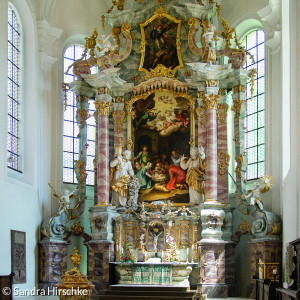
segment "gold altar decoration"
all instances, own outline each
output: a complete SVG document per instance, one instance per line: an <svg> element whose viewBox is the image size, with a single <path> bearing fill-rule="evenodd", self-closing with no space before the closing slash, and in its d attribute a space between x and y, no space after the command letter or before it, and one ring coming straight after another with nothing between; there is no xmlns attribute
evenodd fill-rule
<svg viewBox="0 0 300 300"><path fill-rule="evenodd" d="M259 279L265 279L274 280L274 272L276 272L275 274L277 275L276 278L279 278L275 280L278 281L279 281L280 276L279 273L280 269L279 268L279 263L274 262L268 263L263 262L261 258L259 258L258 267L258 273Z"/></svg>
<svg viewBox="0 0 300 300"><path fill-rule="evenodd" d="M204 300L206 299L206 295L203 294L201 290L201 287L197 287L197 289L194 294L192 298L192 300ZM199 0L197 1L201 1L203 0Z"/></svg>
<svg viewBox="0 0 300 300"><path fill-rule="evenodd" d="M220 100L220 96L219 95L211 94L207 95L206 93L204 100L203 98L203 102L205 109L217 109L218 101Z"/></svg>
<svg viewBox="0 0 300 300"><path fill-rule="evenodd" d="M178 225L177 232L177 245L179 249L191 247L193 243L193 233L191 223L188 221L180 221Z"/></svg>
<svg viewBox="0 0 300 300"><path fill-rule="evenodd" d="M124 103L124 97L122 96L117 96L119 97L114 97L113 100L114 103Z"/></svg>
<svg viewBox="0 0 300 300"><path fill-rule="evenodd" d="M224 103L219 103L217 107L218 124L222 124L220 125L226 124L226 120L227 112L229 107L228 104Z"/></svg>
<svg viewBox="0 0 300 300"><path fill-rule="evenodd" d="M232 91L234 94L239 93L245 93L246 91L246 86L244 85L238 85L233 87L232 86Z"/></svg>
<svg viewBox="0 0 300 300"><path fill-rule="evenodd" d="M156 10L153 16L148 19L143 23L140 24L141 34L141 58L138 71L142 71L145 72L145 78L151 78L160 76L165 77L174 77L177 70L184 67L182 59L181 50L181 44L180 37L182 20L177 19L166 12L163 7L159 6ZM146 40L145 29L148 25L154 21L163 19L163 17L176 24L177 24L176 41L176 46L177 56L179 64L173 69L170 66L169 68L161 64L157 65L154 69L147 70L144 66L146 55Z"/></svg>
<svg viewBox="0 0 300 300"><path fill-rule="evenodd" d="M233 107L232 105L231 109L235 114L235 118L238 122L240 120L240 116L242 105L242 104L246 102L246 100L241 100L237 99L233 101Z"/></svg>
<svg viewBox="0 0 300 300"><path fill-rule="evenodd" d="M211 79L210 80L206 80L206 87L219 87L219 80L215 80Z"/></svg>
<svg viewBox="0 0 300 300"><path fill-rule="evenodd" d="M62 276L62 280L54 286L57 288L59 298L64 300L67 299L78 299L78 300L82 299L86 300L91 298L92 294L92 290L95 286L89 281L88 281L87 277L81 273L77 267L78 264L80 264L81 256L76 248L74 248L74 252L70 255L71 261L73 268L65 273L66 274Z"/></svg>
<svg viewBox="0 0 300 300"><path fill-rule="evenodd" d="M84 230L84 229L81 224L80 221L81 220L76 221L71 227L71 231L77 234L79 234L83 232Z"/></svg>
<svg viewBox="0 0 300 300"><path fill-rule="evenodd" d="M230 156L225 150L220 150L217 156L217 159L219 170L220 179L223 181L225 179L225 175L227 175L227 171L226 168L227 168L229 164Z"/></svg>
<svg viewBox="0 0 300 300"><path fill-rule="evenodd" d="M126 244L127 245L131 248L135 248L137 247L138 237L138 231L136 223L132 221L124 221L122 225L122 248L125 248Z"/></svg>
<svg viewBox="0 0 300 300"><path fill-rule="evenodd" d="M118 111L114 111L113 114L112 114L115 126L114 129L116 133L121 133L123 128L123 125L125 117L125 112L122 110L116 110Z"/></svg>
<svg viewBox="0 0 300 300"><path fill-rule="evenodd" d="M97 113L100 116L108 116L113 106L111 102L107 101L97 100L99 101L95 101L95 105Z"/></svg>
<svg viewBox="0 0 300 300"><path fill-rule="evenodd" d="M90 115L87 109L77 109L77 112L79 120L81 125L80 126L82 129L85 126L86 122L86 121L90 116Z"/></svg>
<svg viewBox="0 0 300 300"><path fill-rule="evenodd" d="M245 230L250 232L251 228L250 225L244 217L242 217L242 220L238 228L238 230Z"/></svg>
<svg viewBox="0 0 300 300"><path fill-rule="evenodd" d="M101 88L97 88L96 93L96 95L101 95L108 94L108 88L106 87L99 87Z"/></svg>
<svg viewBox="0 0 300 300"><path fill-rule="evenodd" d="M199 125L203 128L205 128L207 124L207 120L206 109L205 110L204 106L200 106L196 108L196 112L198 117L199 123Z"/></svg>
<svg viewBox="0 0 300 300"><path fill-rule="evenodd" d="M240 155L236 156L236 160L235 158L237 164L235 170L235 174L236 172L237 177L241 178L242 177L241 174L243 162L244 158L243 160L243 156L242 154L238 154Z"/></svg>
<svg viewBox="0 0 300 300"><path fill-rule="evenodd" d="M62 87L64 98L64 110L66 110L67 106L67 92L69 89L69 87L67 83L63 82L61 85Z"/></svg>
<svg viewBox="0 0 300 300"><path fill-rule="evenodd" d="M227 92L227 89L225 88L220 88L218 94L221 96L226 96Z"/></svg>

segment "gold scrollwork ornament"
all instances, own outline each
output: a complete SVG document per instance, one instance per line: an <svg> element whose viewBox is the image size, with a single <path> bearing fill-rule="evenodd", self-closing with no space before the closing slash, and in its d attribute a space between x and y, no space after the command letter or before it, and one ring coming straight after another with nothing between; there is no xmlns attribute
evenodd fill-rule
<svg viewBox="0 0 300 300"><path fill-rule="evenodd" d="M221 150L218 154L218 158L217 156L219 171L220 179L223 181L225 178L225 174L227 174L226 169L229 164L230 156L225 150Z"/></svg>
<svg viewBox="0 0 300 300"><path fill-rule="evenodd" d="M121 133L123 128L123 124L125 117L125 112L122 110L116 110L118 111L114 111L113 114L112 114L115 125L115 127L114 128L116 133Z"/></svg>

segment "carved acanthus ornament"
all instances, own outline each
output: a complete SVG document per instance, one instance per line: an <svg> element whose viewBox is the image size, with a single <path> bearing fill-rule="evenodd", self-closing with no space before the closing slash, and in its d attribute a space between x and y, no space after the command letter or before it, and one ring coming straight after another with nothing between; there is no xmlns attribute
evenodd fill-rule
<svg viewBox="0 0 300 300"><path fill-rule="evenodd" d="M97 111L97 114L100 116L108 116L113 106L111 102L107 101L104 101L100 100L95 102L95 106Z"/></svg>
<svg viewBox="0 0 300 300"><path fill-rule="evenodd" d="M223 181L225 178L226 173L227 175L227 168L229 164L230 156L226 151L222 150L221 150L218 154L217 158L219 170L220 179Z"/></svg>
<svg viewBox="0 0 300 300"><path fill-rule="evenodd" d="M123 128L123 125L125 117L125 112L122 110L116 110L118 111L114 111L113 114L112 114L115 126L114 129L116 133L121 133Z"/></svg>
<svg viewBox="0 0 300 300"><path fill-rule="evenodd" d="M224 124L226 123L226 119L228 108L229 107L228 104L224 103L219 103L217 109L218 123L220 124Z"/></svg>
<svg viewBox="0 0 300 300"><path fill-rule="evenodd" d="M204 106L200 106L196 108L196 112L198 117L199 123L199 124L202 128L206 127L207 123L207 119L206 110Z"/></svg>
<svg viewBox="0 0 300 300"><path fill-rule="evenodd" d="M208 94L210 95L205 95L205 99L204 97L203 102L205 109L209 110L210 109L215 109L216 111L218 104L219 99L220 101L220 96L218 95L212 94Z"/></svg>
<svg viewBox="0 0 300 300"><path fill-rule="evenodd" d="M238 122L240 120L240 116L242 105L242 104L246 102L246 100L241 100L237 99L233 101L233 105L231 109L235 114L235 118Z"/></svg>

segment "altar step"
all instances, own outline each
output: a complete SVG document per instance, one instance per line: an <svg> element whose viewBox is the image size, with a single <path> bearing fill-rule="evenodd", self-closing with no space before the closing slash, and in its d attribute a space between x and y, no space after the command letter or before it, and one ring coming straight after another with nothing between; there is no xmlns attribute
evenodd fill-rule
<svg viewBox="0 0 300 300"><path fill-rule="evenodd" d="M131 299L138 300L170 299L175 300L183 300L192 299L193 295L194 295L194 291L188 291L186 287L169 286L159 285L112 285L109 289L104 291L102 295L93 296L93 299L98 300L127 300Z"/></svg>

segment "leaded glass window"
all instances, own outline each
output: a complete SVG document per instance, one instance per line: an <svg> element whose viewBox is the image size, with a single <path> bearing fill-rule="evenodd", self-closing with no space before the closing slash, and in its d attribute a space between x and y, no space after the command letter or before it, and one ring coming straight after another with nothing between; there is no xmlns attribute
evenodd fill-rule
<svg viewBox="0 0 300 300"><path fill-rule="evenodd" d="M78 140L79 128L76 122L76 97L74 93L68 90L67 95L67 103L66 110L64 111L63 134L63 182L68 183L77 183L77 181L74 169L74 161L78 160L79 138ZM87 155L87 163L86 167L87 177L87 185L94 185L94 166L93 162L95 155L95 121L94 117L90 117L87 121L88 126L87 129L88 142ZM84 47L79 45L72 45L65 50L64 57L64 73L67 71L68 67L81 57L84 49ZM64 82L69 83L76 79L74 75L68 75L64 74ZM92 116L95 110L94 103L90 103L89 110L89 114ZM68 73L71 74L72 70L71 68Z"/></svg>
<svg viewBox="0 0 300 300"><path fill-rule="evenodd" d="M248 155L247 179L249 180L258 178L264 175L265 169L265 36L263 30L255 30L248 34L243 41L243 44L248 52L250 52L255 61L254 63L248 55L244 68L250 70L254 68L258 71L254 81L254 92L252 101L251 99L251 83L249 79L247 85L247 92L246 94L247 104L245 124L246 126L245 144Z"/></svg>
<svg viewBox="0 0 300 300"><path fill-rule="evenodd" d="M21 25L18 21L15 10L8 4L7 41L7 127L7 167L22 173L22 162L21 133L21 116L22 94L22 50L22 44Z"/></svg>

